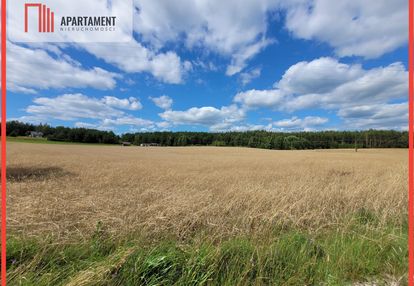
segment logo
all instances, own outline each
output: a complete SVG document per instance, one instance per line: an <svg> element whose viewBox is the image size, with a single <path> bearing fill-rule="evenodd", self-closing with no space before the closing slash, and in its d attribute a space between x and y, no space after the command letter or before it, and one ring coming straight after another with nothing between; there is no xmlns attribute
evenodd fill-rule
<svg viewBox="0 0 414 286"><path fill-rule="evenodd" d="M108 43L127 42L133 40L133 0L8 0L8 10L7 17L8 29L7 38L16 43L45 42L77 42L81 43L94 42L104 42Z"/></svg>
<svg viewBox="0 0 414 286"><path fill-rule="evenodd" d="M47 6L40 3L25 3L24 9L25 9L24 13L25 11L24 25L25 33L29 33L29 26L28 19L29 13L30 8L37 8L38 18L38 32L41 33L47 33L54 32L54 12L49 8Z"/></svg>

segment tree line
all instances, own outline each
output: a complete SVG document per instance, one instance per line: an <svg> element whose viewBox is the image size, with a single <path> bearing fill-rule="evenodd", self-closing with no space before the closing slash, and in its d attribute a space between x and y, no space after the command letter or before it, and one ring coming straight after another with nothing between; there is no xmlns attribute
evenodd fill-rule
<svg viewBox="0 0 414 286"><path fill-rule="evenodd" d="M280 132L258 131L234 132L208 133L210 132L151 132L129 133L118 135L111 131L105 131L83 128L72 128L60 126L56 127L43 124L37 125L15 121L7 122L7 136L25 136L29 135L31 131L42 132L44 137L48 140L55 141L90 143L117 144L121 142L130 142L135 145L154 143L164 146L223 146L244 147L285 150L302 149L365 148L408 148L408 132L403 131L385 130L343 131L294 132Z"/></svg>
<svg viewBox="0 0 414 286"><path fill-rule="evenodd" d="M55 127L45 124L36 125L17 121L10 121L6 123L6 132L7 136L15 137L20 136L29 136L31 131L39 132L43 133L43 137L47 138L47 140L54 141L86 143L119 144L120 137L111 131L102 131L93 129L81 128L73 128L65 127L61 126Z"/></svg>
<svg viewBox="0 0 414 286"><path fill-rule="evenodd" d="M287 133L263 131L229 132L216 133L196 132L156 132L134 133L128 133L121 136L121 140L131 142L135 145L151 143L156 143L162 146L222 146L245 147L269 149L289 150L296 149L316 149L351 148L408 148L408 132L404 132L389 130L368 130L366 131L329 131L307 132L291 132Z"/></svg>

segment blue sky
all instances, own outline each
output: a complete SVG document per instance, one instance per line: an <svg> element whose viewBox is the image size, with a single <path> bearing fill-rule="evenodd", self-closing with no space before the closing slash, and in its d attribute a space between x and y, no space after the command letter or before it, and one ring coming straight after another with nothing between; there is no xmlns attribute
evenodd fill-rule
<svg viewBox="0 0 414 286"><path fill-rule="evenodd" d="M179 130L197 131L266 130L276 131L366 129L370 128L403 130L407 128L407 78L407 1L323 0L248 0L244 1L188 0L167 1L163 0L135 0L134 39L130 43L64 44L60 43L26 44L8 42L8 118L34 123L113 130L117 133L142 131Z"/></svg>

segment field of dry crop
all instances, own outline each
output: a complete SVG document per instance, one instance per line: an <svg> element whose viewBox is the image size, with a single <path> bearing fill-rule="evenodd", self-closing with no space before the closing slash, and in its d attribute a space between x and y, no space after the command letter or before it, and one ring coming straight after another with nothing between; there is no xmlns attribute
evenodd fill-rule
<svg viewBox="0 0 414 286"><path fill-rule="evenodd" d="M407 150L361 150L356 153L352 150L274 151L242 148L166 148L112 147L72 145L56 145L15 143L9 145L9 172L8 223L10 232L28 235L53 234L62 239L76 239L89 233L100 220L116 235L139 229L153 233L168 232L179 238L184 238L199 229L207 229L217 235L224 235L264 230L267 224L285 222L307 228L316 229L341 222L348 214L363 209L373 212L384 222L388 219L403 219L406 213L407 197Z"/></svg>
<svg viewBox="0 0 414 286"><path fill-rule="evenodd" d="M375 227L379 229L388 225L401 226L406 222L407 190L407 150L342 150L277 151L242 148L196 147L152 148L108 146L66 145L8 143L8 224L9 236L26 238L49 237L56 243L69 243L90 237L96 230L97 224L103 225L112 238L120 238L139 233L153 240L163 237L169 237L181 243L189 240L201 232L217 241L243 236L269 237L275 226L282 227L287 226L313 234L321 233L326 229L340 229L351 223L355 214L362 214L367 219L375 219Z"/></svg>

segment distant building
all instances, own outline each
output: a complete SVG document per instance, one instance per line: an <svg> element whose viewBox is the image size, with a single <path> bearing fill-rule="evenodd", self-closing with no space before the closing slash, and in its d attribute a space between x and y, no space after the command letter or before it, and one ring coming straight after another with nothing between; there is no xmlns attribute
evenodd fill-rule
<svg viewBox="0 0 414 286"><path fill-rule="evenodd" d="M130 142L122 142L122 146L130 146L133 144Z"/></svg>
<svg viewBox="0 0 414 286"><path fill-rule="evenodd" d="M139 145L142 147L157 147L161 146L160 144L156 143L143 143Z"/></svg>
<svg viewBox="0 0 414 286"><path fill-rule="evenodd" d="M36 138L42 138L44 134L42 132L30 131L29 136L29 137Z"/></svg>

